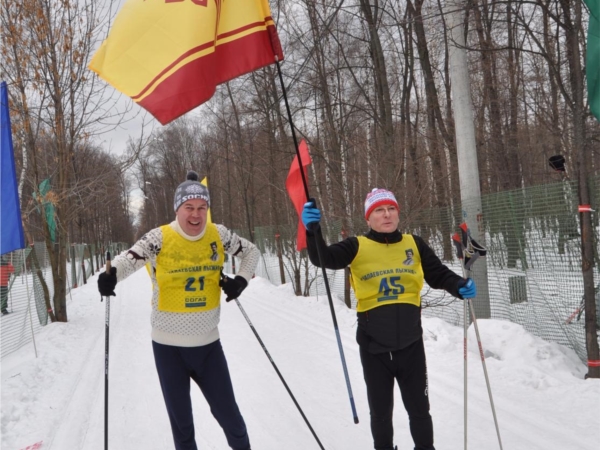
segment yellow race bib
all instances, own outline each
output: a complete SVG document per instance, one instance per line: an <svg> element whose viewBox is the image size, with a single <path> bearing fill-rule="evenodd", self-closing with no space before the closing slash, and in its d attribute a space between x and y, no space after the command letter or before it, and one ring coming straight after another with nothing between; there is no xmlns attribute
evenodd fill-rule
<svg viewBox="0 0 600 450"><path fill-rule="evenodd" d="M219 281L224 259L223 247L216 225L208 223L203 237L197 241L189 241L180 235L168 225L162 226L163 244L156 261L156 276L159 293L158 302L159 311L186 313L211 310L219 306L221 293Z"/></svg>
<svg viewBox="0 0 600 450"><path fill-rule="evenodd" d="M358 301L357 312L363 312L384 304L399 303L409 303L420 307L420 294L424 281L424 276L419 252L414 239L412 235L404 234L401 242L390 244L381 244L362 236L358 237L359 245L358 253L350 265L351 273L351 283Z"/></svg>

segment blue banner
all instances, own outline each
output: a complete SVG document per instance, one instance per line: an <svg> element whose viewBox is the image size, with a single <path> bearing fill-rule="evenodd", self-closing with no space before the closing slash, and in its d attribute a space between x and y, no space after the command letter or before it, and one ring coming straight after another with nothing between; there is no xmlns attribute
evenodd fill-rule
<svg viewBox="0 0 600 450"><path fill-rule="evenodd" d="M24 235L17 186L12 139L11 126L9 114L8 95L6 82L1 82L0 85L0 255L25 247Z"/></svg>

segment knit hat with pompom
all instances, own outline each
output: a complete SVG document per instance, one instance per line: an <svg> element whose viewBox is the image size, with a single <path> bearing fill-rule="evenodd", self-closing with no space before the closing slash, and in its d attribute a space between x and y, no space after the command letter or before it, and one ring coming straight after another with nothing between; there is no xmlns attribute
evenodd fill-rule
<svg viewBox="0 0 600 450"><path fill-rule="evenodd" d="M394 206L399 209L398 203L394 195L391 191L384 189L374 188L371 192L367 194L364 205L365 209L365 219L369 220L368 219L371 213L378 207L384 205L390 205Z"/></svg>
<svg viewBox="0 0 600 450"><path fill-rule="evenodd" d="M193 199L204 199L210 208L210 197L208 188L200 183L198 174L194 171L189 171L186 176L186 180L179 185L175 191L174 200L174 209L176 213L181 205L187 201Z"/></svg>

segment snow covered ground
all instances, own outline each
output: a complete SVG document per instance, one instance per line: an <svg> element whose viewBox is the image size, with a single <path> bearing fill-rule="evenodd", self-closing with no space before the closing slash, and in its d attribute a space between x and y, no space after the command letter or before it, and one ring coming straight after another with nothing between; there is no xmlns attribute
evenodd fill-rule
<svg viewBox="0 0 600 450"><path fill-rule="evenodd" d="M104 401L105 303L100 301L94 277L88 284L75 290L68 306L69 322L48 325L36 338L38 359L30 345L3 359L1 370L1 449L20 450L40 442L43 450L101 449L104 445ZM241 304L326 450L363 450L372 449L367 401L355 337L356 315L336 300L336 313L360 424L354 425L327 298L295 297L289 284L277 287L257 277L241 297ZM572 350L540 340L513 323L495 320L478 321L504 450L596 450L600 425L600 380L583 380L586 370ZM116 286L117 297L111 298L109 390L109 448L117 450L161 450L174 448L153 360L150 337L150 280L143 270ZM248 427L253 450L299 450L320 449L235 302L223 304L220 331L238 402ZM430 397L437 450L463 449L463 331L438 319L424 318L425 340L429 372ZM473 327L469 328L468 423L468 448L482 450L499 448ZM227 449L226 440L195 385L192 390L198 449ZM400 450L413 449L406 416L397 390L394 420L396 444Z"/></svg>

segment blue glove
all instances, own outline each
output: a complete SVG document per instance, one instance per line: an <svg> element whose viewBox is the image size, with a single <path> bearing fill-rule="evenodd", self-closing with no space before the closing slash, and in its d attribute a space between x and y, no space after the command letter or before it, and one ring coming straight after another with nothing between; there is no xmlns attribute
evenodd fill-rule
<svg viewBox="0 0 600 450"><path fill-rule="evenodd" d="M321 218L321 214L320 210L316 206L315 202L312 198L309 202L305 203L303 209L301 217L304 226L308 229L311 224L320 222Z"/></svg>
<svg viewBox="0 0 600 450"><path fill-rule="evenodd" d="M461 280L458 285L459 287L458 292L464 299L468 299L476 297L476 287L475 283L470 277L465 280Z"/></svg>

